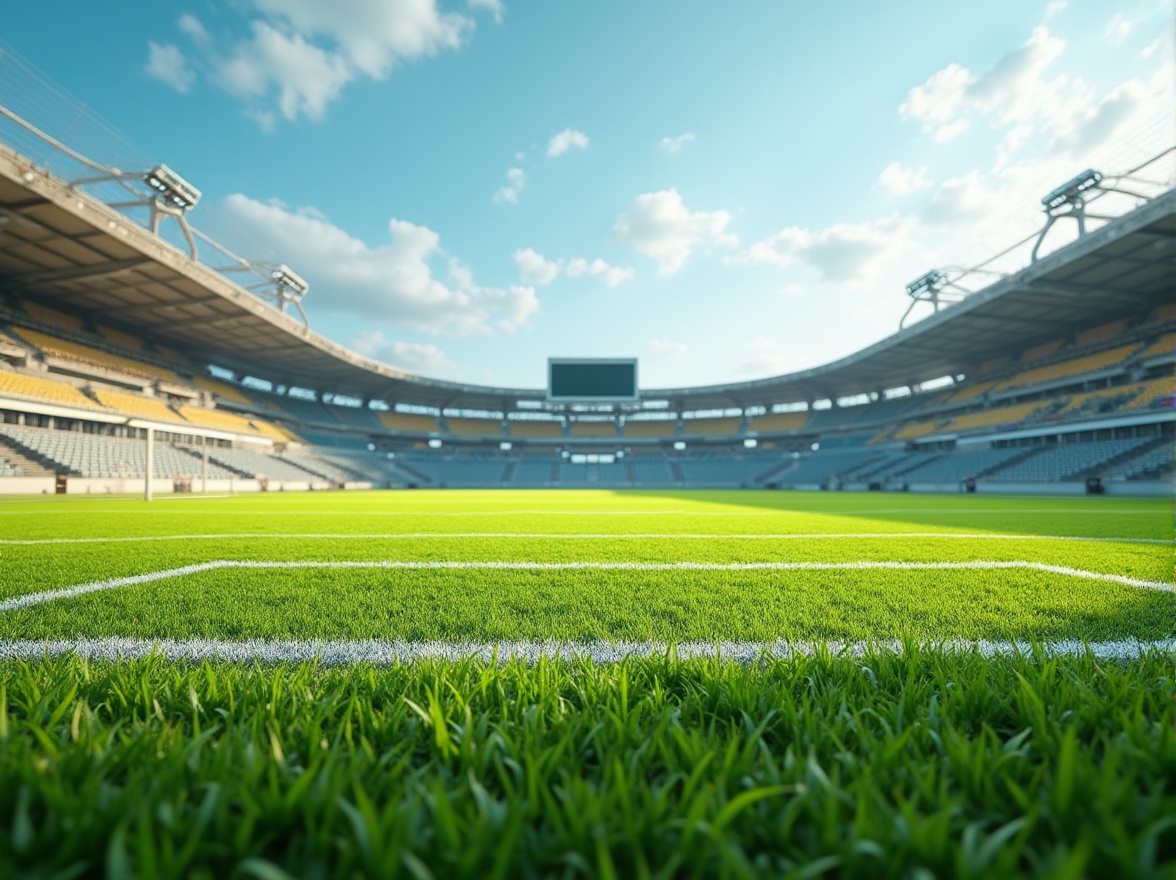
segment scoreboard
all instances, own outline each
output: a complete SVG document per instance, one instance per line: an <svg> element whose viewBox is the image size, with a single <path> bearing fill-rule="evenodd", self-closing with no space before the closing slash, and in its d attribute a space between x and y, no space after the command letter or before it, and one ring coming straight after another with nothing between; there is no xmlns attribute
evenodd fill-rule
<svg viewBox="0 0 1176 880"><path fill-rule="evenodd" d="M637 375L637 360L633 358L548 358L548 400L572 402L580 401L595 402L632 402L638 400Z"/></svg>

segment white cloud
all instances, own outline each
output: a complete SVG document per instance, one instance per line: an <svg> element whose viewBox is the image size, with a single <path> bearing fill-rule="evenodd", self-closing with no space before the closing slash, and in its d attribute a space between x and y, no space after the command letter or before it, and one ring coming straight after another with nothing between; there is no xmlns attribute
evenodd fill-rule
<svg viewBox="0 0 1176 880"><path fill-rule="evenodd" d="M798 226L788 227L750 246L743 258L747 262L769 264L783 269L799 263L808 265L819 273L821 280L853 284L867 283L875 279L884 263L904 250L912 225L911 218L891 217L868 222L852 224L835 224L816 232Z"/></svg>
<svg viewBox="0 0 1176 880"><path fill-rule="evenodd" d="M1062 76L1046 81L1044 73L1064 52L1066 41L1052 35L1046 27L1040 26L1033 30L1026 42L1000 59L994 67L981 77L957 63L952 63L933 74L921 85L911 89L899 108L901 118L919 122L924 132L940 143L950 141L968 129L972 113L988 117L993 125L1038 124L1060 120L1080 107L1089 96L1082 83L1074 78Z"/></svg>
<svg viewBox="0 0 1176 880"><path fill-rule="evenodd" d="M159 44L153 41L148 42L148 60L144 70L148 75L181 93L186 93L194 83L196 75L183 53L177 46L170 44Z"/></svg>
<svg viewBox="0 0 1176 880"><path fill-rule="evenodd" d="M443 50L459 48L474 25L466 16L440 11L435 0L339 0L329 4L314 0L251 0L253 6L272 21L285 24L292 32L314 38L323 38L335 47L335 53L357 72L376 79L385 78L398 63L434 55Z"/></svg>
<svg viewBox="0 0 1176 880"><path fill-rule="evenodd" d="M548 157L558 157L572 149L578 149L583 150L588 148L590 143L589 137L583 132L575 129L567 128L553 135L548 144L546 153Z"/></svg>
<svg viewBox="0 0 1176 880"><path fill-rule="evenodd" d="M361 354L413 373L424 374L434 377L451 376L455 371L455 367L443 350L432 344L424 343L416 343L387 339L382 331L362 331L350 342L350 347Z"/></svg>
<svg viewBox="0 0 1176 880"><path fill-rule="evenodd" d="M668 338L654 338L647 341L647 347L650 352L656 355L665 355L671 357L680 357L688 351L688 347L686 343Z"/></svg>
<svg viewBox="0 0 1176 880"><path fill-rule="evenodd" d="M621 267L612 265L599 258L590 261L583 258L573 258L567 261L564 271L568 277L586 277L598 280L609 287L614 287L632 278L635 270L627 267Z"/></svg>
<svg viewBox="0 0 1176 880"><path fill-rule="evenodd" d="M663 152L674 154L680 151L686 144L695 140L695 135L691 132L686 132L676 136L668 136L661 138L658 144L658 149Z"/></svg>
<svg viewBox="0 0 1176 880"><path fill-rule="evenodd" d="M1044 12L1043 20L1048 20L1065 11L1068 6L1068 0L1052 0L1047 5Z"/></svg>
<svg viewBox="0 0 1176 880"><path fill-rule="evenodd" d="M591 260L579 258L549 260L530 247L514 251L512 257L519 269L523 282L537 286L544 286L556 280L561 274L571 278L585 277L597 280L609 287L614 287L632 278L634 273L631 268L614 266L599 258Z"/></svg>
<svg viewBox="0 0 1176 880"><path fill-rule="evenodd" d="M505 7L502 0L467 0L468 8L474 11L479 11L486 12L492 15L496 23L502 23Z"/></svg>
<svg viewBox="0 0 1176 880"><path fill-rule="evenodd" d="M937 142L947 142L965 131L967 123L956 118L968 88L975 80L974 75L960 64L952 63L931 76L921 85L910 90L906 98L899 108L900 118L916 120L921 123L924 132L932 135Z"/></svg>
<svg viewBox="0 0 1176 880"><path fill-rule="evenodd" d="M179 18L177 24L178 28L187 36L194 41L200 44L206 43L210 40L210 36L201 22L193 15L189 13L184 13Z"/></svg>
<svg viewBox="0 0 1176 880"><path fill-rule="evenodd" d="M355 314L368 319L391 321L419 331L465 334L516 330L539 308L534 287L518 285L500 289L476 285L468 268L445 253L436 232L403 220L389 220L389 240L373 248L328 221L322 214L310 208L292 211L279 204L259 202L236 193L227 199L228 216L281 259L288 258L312 285L310 306ZM436 265L444 264L448 271L445 280L437 276Z"/></svg>
<svg viewBox="0 0 1176 880"><path fill-rule="evenodd" d="M261 102L274 96L281 115L289 121L303 114L311 119L321 119L327 106L353 77L353 72L341 57L311 44L301 35L290 36L259 20L253 23L253 39L238 44L230 56L216 61L214 77L216 82L231 95Z"/></svg>
<svg viewBox="0 0 1176 880"><path fill-rule="evenodd" d="M549 261L532 248L525 248L515 251L512 257L518 268L524 283L543 286L552 282L559 276L562 268L560 261Z"/></svg>
<svg viewBox="0 0 1176 880"><path fill-rule="evenodd" d="M1134 25L1133 21L1125 16L1121 12L1117 12L1111 17L1106 26L1104 32L1105 38L1114 45L1120 45L1128 37L1132 30Z"/></svg>
<svg viewBox="0 0 1176 880"><path fill-rule="evenodd" d="M177 26L197 47L212 82L249 104L247 114L267 125L280 116L291 121L301 116L318 120L347 84L361 77L383 80L400 64L462 47L474 27L473 20L461 14L440 11L435 0L342 0L327 5L316 0L246 0L255 15L249 22L249 35L242 39L221 41L229 47L220 51L200 21L190 14L182 15ZM502 8L497 0L470 3L493 12Z"/></svg>
<svg viewBox="0 0 1176 880"><path fill-rule="evenodd" d="M878 180L879 185L890 195L896 197L902 197L923 189L929 188L932 184L928 176L928 169L922 165L915 167L904 166L896 161L891 161L880 174Z"/></svg>
<svg viewBox="0 0 1176 880"><path fill-rule="evenodd" d="M494 194L493 199L494 203L502 203L517 204L520 195L526 184L526 174L521 168L513 167L506 172L507 183L500 187Z"/></svg>
<svg viewBox="0 0 1176 880"><path fill-rule="evenodd" d="M942 225L958 223L974 224L986 216L1008 207L1007 194L997 187L978 169L973 169L966 174L944 180L936 189L923 215L925 221L934 225Z"/></svg>
<svg viewBox="0 0 1176 880"><path fill-rule="evenodd" d="M614 226L614 233L617 239L657 262L660 274L672 274L678 271L695 248L707 241L730 247L737 245L737 237L725 231L731 216L726 210L710 211L693 211L686 207L676 188L638 195L628 209L619 216Z"/></svg>

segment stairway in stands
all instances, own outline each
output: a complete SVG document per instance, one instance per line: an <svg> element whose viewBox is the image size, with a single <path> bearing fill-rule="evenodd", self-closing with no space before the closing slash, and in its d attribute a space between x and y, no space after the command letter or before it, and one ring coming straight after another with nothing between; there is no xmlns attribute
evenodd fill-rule
<svg viewBox="0 0 1176 880"><path fill-rule="evenodd" d="M10 465L20 469L25 477L55 477L57 473L76 473L27 447L10 437L0 434L0 459L6 460Z"/></svg>

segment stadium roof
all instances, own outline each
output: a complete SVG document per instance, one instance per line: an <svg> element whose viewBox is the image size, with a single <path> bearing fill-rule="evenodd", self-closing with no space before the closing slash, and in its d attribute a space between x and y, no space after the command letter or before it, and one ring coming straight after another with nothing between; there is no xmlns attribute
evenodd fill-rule
<svg viewBox="0 0 1176 880"><path fill-rule="evenodd" d="M27 162L16 152L0 145L0 280L10 291L30 293L185 351L193 358L282 385L429 406L496 410L513 409L519 400L543 401L546 391L469 385L418 377L366 358L317 334L221 274L196 261L111 207ZM674 407L689 409L778 404L849 396L969 372L980 362L1078 329L1139 312L1171 300L1176 269L1176 191L1169 191L1014 274L859 352L818 368L754 381L701 387L641 390L643 398L669 400Z"/></svg>

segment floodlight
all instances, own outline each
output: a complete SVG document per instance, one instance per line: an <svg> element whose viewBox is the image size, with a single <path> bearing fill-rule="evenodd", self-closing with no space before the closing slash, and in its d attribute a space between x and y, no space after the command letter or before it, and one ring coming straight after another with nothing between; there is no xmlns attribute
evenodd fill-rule
<svg viewBox="0 0 1176 880"><path fill-rule="evenodd" d="M270 278L281 294L302 297L309 291L309 283L283 263L271 271Z"/></svg>
<svg viewBox="0 0 1176 880"><path fill-rule="evenodd" d="M190 209L198 203L201 197L202 193L163 163L144 175L144 180L157 194L157 198L170 205L182 211Z"/></svg>
<svg viewBox="0 0 1176 880"><path fill-rule="evenodd" d="M1086 200L1082 194L1098 186L1104 179L1102 173L1092 169L1088 169L1052 191L1040 200L1048 219L1038 236L1030 256L1030 263L1036 263L1041 245L1046 235L1056 220L1063 218L1072 218L1077 222L1079 239L1086 234ZM1059 211L1065 207L1069 210Z"/></svg>
<svg viewBox="0 0 1176 880"><path fill-rule="evenodd" d="M1088 169L1069 181L1053 190L1041 200L1045 210L1052 211L1069 204L1076 204L1080 202L1082 193L1099 185L1103 179L1103 174L1093 169Z"/></svg>
<svg viewBox="0 0 1176 880"><path fill-rule="evenodd" d="M936 294L944 287L948 280L945 274L938 270L931 270L905 286L906 290L911 297L919 297L929 294Z"/></svg>

